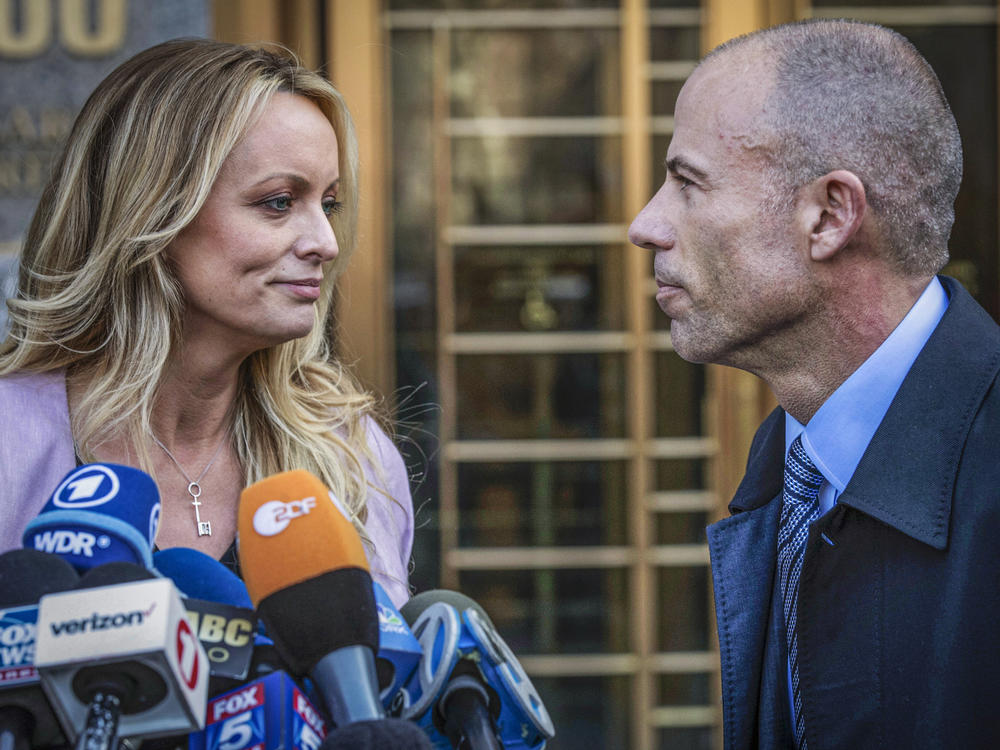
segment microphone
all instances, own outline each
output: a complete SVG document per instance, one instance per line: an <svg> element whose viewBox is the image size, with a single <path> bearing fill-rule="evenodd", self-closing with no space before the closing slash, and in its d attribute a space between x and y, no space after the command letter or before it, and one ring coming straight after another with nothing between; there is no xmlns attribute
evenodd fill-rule
<svg viewBox="0 0 1000 750"><path fill-rule="evenodd" d="M57 719L40 685L37 671L34 665L38 598L44 595L71 588L77 583L79 576L74 568L59 557L29 549L13 549L0 555L0 749L23 750L63 745L66 741Z"/></svg>
<svg viewBox="0 0 1000 750"><path fill-rule="evenodd" d="M188 737L188 750L248 750L252 748L298 748L302 750L317 750L326 734L326 724L312 704L286 672L276 671L216 697L208 702L205 729Z"/></svg>
<svg viewBox="0 0 1000 750"><path fill-rule="evenodd" d="M431 750L432 746L425 733L413 723L397 718L387 718L379 720L368 720L359 722L334 730L319 747L319 750Z"/></svg>
<svg viewBox="0 0 1000 750"><path fill-rule="evenodd" d="M70 588L76 584L80 576L69 563L57 556L30 549L12 549L0 554L0 607L4 608L37 603L41 596Z"/></svg>
<svg viewBox="0 0 1000 750"><path fill-rule="evenodd" d="M382 586L378 582L373 581L379 628L379 647L376 656L376 669L382 705L391 713L399 713L391 706L402 699L403 686L410 678L417 667L423 652L420 644Z"/></svg>
<svg viewBox="0 0 1000 750"><path fill-rule="evenodd" d="M415 725L401 719L383 719L359 721L333 730L328 736L325 723L309 700L285 672L275 672L213 699L208 702L206 726L203 731L189 736L188 750L249 750L253 748L296 748L300 750L431 750L431 745L425 734Z"/></svg>
<svg viewBox="0 0 1000 750"><path fill-rule="evenodd" d="M191 598L222 603L235 607L252 609L253 605L245 584L236 574L225 565L209 555L198 550L184 547L175 547L156 551L153 555L153 568L173 581L182 595Z"/></svg>
<svg viewBox="0 0 1000 750"><path fill-rule="evenodd" d="M403 697L402 717L416 721L435 742L447 738L453 748L476 750L480 748L542 748L555 733L550 717L529 678L482 608L472 600L456 592L434 590L417 595L403 606L402 613L423 648L424 656Z"/></svg>
<svg viewBox="0 0 1000 750"><path fill-rule="evenodd" d="M158 578L140 565L124 562L113 562L94 568L82 576L75 590L44 596L39 603L36 663L43 686L65 730L78 742L78 747L115 748L118 736L154 736L191 732L204 726L208 671L207 657L188 621L177 590L169 579Z"/></svg>
<svg viewBox="0 0 1000 750"><path fill-rule="evenodd" d="M158 551L153 556L153 566L156 571L172 580L182 595L190 625L205 649L209 661L210 673L209 694L214 695L231 689L246 680L254 654L256 617L249 594L242 580L218 560L200 551L181 546Z"/></svg>
<svg viewBox="0 0 1000 750"><path fill-rule="evenodd" d="M147 567L152 566L151 551L160 519L160 503L158 490L152 478L146 473L131 467L107 463L82 465L70 472L55 490L38 516L28 523L22 537L22 546L60 555L81 572L108 562L121 561L137 563Z"/></svg>
<svg viewBox="0 0 1000 750"><path fill-rule="evenodd" d="M384 717L376 679L375 658L379 635L374 592L367 559L359 535L322 482L307 471L297 470L270 476L246 488L241 495L238 519L240 561L249 593L277 649L296 675L310 675L337 726Z"/></svg>

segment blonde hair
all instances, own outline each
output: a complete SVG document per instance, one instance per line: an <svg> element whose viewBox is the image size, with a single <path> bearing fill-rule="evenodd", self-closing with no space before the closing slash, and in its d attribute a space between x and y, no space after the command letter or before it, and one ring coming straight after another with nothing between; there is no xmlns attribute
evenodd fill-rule
<svg viewBox="0 0 1000 750"><path fill-rule="evenodd" d="M334 128L339 146L340 199L344 209L330 217L340 252L334 268L338 271L354 249L357 211L357 144L350 115L340 94L321 75L305 69L285 50L252 48L203 39L183 39L163 43L139 53L112 72L91 95L77 119L63 153L40 200L23 246L16 297L8 301L11 334L0 350L0 373L62 369L89 384L74 412L71 427L81 457L91 461L96 448L113 434L124 435L138 453L140 465L150 471L151 407L171 352L182 333L183 291L163 252L200 211L227 156L250 128L275 92L286 91L308 98L321 109ZM369 447L365 416L372 413L374 401L336 360L330 344L335 273L326 273L311 334L253 354L242 365L239 394L232 410L234 446L249 482L292 468L304 468L317 474L350 511L362 535L366 504L365 460L378 472Z"/></svg>

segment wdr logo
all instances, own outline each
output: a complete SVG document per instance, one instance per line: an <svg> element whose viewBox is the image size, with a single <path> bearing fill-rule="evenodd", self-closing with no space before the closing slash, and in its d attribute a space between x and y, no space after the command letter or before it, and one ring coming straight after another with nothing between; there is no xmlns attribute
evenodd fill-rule
<svg viewBox="0 0 1000 750"><path fill-rule="evenodd" d="M52 501L55 506L62 508L88 508L104 504L114 498L119 493L120 481L116 473L107 466L94 464L83 467L69 475L55 491Z"/></svg>
<svg viewBox="0 0 1000 750"><path fill-rule="evenodd" d="M57 554L66 554L90 558L94 557L94 547L101 549L107 549L111 543L110 538L106 535L97 536L87 531L63 530L56 530L48 529L33 535L34 548L40 551Z"/></svg>

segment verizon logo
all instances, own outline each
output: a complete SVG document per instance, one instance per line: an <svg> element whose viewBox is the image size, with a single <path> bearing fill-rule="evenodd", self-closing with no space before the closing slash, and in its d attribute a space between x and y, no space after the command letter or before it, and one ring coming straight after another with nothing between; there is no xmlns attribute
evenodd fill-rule
<svg viewBox="0 0 1000 750"><path fill-rule="evenodd" d="M129 612L122 612L111 614L102 614L94 613L90 617L49 623L53 636L70 635L95 631L142 625L145 619L151 615L156 606L155 600L147 610L136 610Z"/></svg>

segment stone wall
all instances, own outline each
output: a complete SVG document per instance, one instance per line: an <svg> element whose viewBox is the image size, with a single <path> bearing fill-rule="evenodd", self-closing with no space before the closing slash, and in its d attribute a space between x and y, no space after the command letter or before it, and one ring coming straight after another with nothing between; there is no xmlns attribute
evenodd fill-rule
<svg viewBox="0 0 1000 750"><path fill-rule="evenodd" d="M13 291L17 251L53 162L75 117L92 90L113 68L139 51L167 39L188 36L205 36L211 34L211 0L17 0L0 4L0 299L5 300ZM6 330L6 306L0 302L0 336Z"/></svg>

